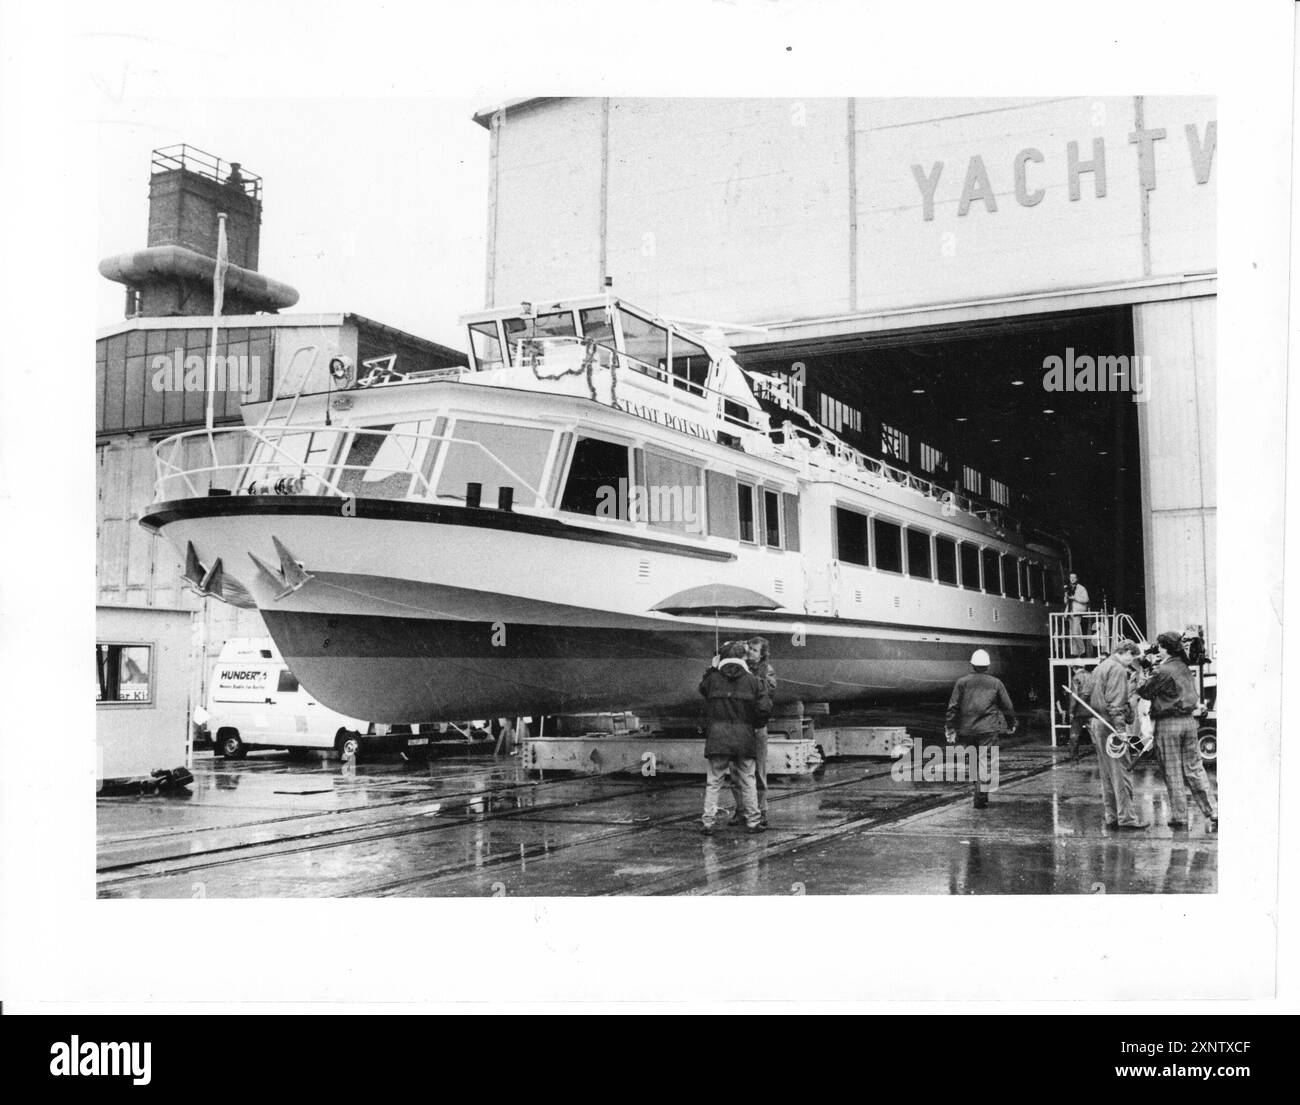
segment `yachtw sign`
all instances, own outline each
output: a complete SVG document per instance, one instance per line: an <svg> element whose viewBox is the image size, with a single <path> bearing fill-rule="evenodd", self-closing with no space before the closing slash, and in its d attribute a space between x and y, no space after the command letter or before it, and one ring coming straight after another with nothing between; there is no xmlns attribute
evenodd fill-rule
<svg viewBox="0 0 1300 1105"><path fill-rule="evenodd" d="M1006 196L1009 181L1016 205L1031 209L1044 201L1048 191L1037 182L1048 159L1064 160L1070 202L1081 201L1086 186L1097 200L1107 197L1107 159L1125 155L1136 157L1141 188L1148 192L1156 190L1159 179L1159 144L1172 141L1185 141L1193 179L1198 186L1210 182L1217 142L1217 121L1211 118L1202 126L1190 122L1174 133L1165 128L1138 128L1127 134L1127 147L1122 151L1108 150L1105 137L1093 137L1088 148L1075 139L1067 142L1064 149L1045 151L1032 146L1021 148L1008 164L988 163L981 153L972 154L959 175L947 170L943 160L911 164L912 175L920 194L923 221L934 221L936 197L949 200L959 187L956 216L967 216L972 207L979 206L992 215L999 211L998 195Z"/></svg>

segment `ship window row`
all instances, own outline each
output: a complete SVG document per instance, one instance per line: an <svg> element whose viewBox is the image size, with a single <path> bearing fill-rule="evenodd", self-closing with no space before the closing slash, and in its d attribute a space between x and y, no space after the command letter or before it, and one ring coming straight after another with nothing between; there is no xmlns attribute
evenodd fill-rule
<svg viewBox="0 0 1300 1105"><path fill-rule="evenodd" d="M1047 602L1047 578L1045 566L1012 553L938 534L844 507L835 507L835 556L841 562L984 593L1037 602Z"/></svg>

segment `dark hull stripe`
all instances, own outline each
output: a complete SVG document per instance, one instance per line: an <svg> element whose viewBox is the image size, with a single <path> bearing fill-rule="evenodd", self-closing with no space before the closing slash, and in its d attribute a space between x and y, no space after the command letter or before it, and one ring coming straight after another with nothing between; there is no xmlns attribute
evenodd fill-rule
<svg viewBox="0 0 1300 1105"><path fill-rule="evenodd" d="M676 543L632 534L621 534L572 524L558 519L491 509L379 499L357 498L354 502L356 517L372 519L477 527L663 553L704 560L730 562L738 559L734 553ZM171 500L151 505L139 521L152 532L178 520L246 515L298 515L340 517L342 500L317 496L252 496L240 495Z"/></svg>

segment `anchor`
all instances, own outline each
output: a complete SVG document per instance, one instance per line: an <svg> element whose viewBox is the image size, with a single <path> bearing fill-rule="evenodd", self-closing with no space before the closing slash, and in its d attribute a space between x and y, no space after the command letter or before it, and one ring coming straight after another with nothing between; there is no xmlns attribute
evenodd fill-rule
<svg viewBox="0 0 1300 1105"><path fill-rule="evenodd" d="M273 535L272 540L280 561L279 569L274 568L250 551L249 555L262 577L278 590L274 597L277 601L297 591L314 577L305 571L301 562L294 557L279 539Z"/></svg>
<svg viewBox="0 0 1300 1105"><path fill-rule="evenodd" d="M205 569L192 542L187 542L185 567L183 577L192 592L201 598L214 597L223 602L242 608L255 609L256 605L251 595L243 585L233 578L227 579L221 557L216 558L211 567Z"/></svg>

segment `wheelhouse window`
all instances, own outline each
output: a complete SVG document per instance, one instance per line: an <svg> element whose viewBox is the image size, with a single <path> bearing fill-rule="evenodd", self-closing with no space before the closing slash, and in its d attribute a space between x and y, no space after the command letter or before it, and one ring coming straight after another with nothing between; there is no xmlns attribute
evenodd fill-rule
<svg viewBox="0 0 1300 1105"><path fill-rule="evenodd" d="M671 370L674 386L690 391L698 395L703 395L709 373L710 357L702 347L674 332L671 341Z"/></svg>
<svg viewBox="0 0 1300 1105"><path fill-rule="evenodd" d="M1013 598L1020 598L1020 574L1018 558L1011 554L1007 554L1002 557L1002 570L1003 592L1006 596Z"/></svg>
<svg viewBox="0 0 1300 1105"><path fill-rule="evenodd" d="M872 521L872 533L875 550L874 557L875 567L881 570L899 573L903 572L902 542L902 528L897 524L877 518Z"/></svg>
<svg viewBox="0 0 1300 1105"><path fill-rule="evenodd" d="M843 562L865 566L869 564L868 518L854 511L836 507L837 559Z"/></svg>
<svg viewBox="0 0 1300 1105"><path fill-rule="evenodd" d="M968 542L960 542L961 585L965 589L975 591L981 590L980 567L980 556L978 547Z"/></svg>
<svg viewBox="0 0 1300 1105"><path fill-rule="evenodd" d="M481 505L495 508L501 501L501 489L511 488L512 501L532 505L540 487L553 433L548 429L456 419L442 448L445 452L435 494L442 498L465 503L470 483L478 484Z"/></svg>
<svg viewBox="0 0 1300 1105"><path fill-rule="evenodd" d="M941 536L935 536L935 553L936 575L940 583L951 585L958 585L957 549L956 542L951 539Z"/></svg>
<svg viewBox="0 0 1300 1105"><path fill-rule="evenodd" d="M532 335L539 338L552 337L576 337L576 332L573 311L563 311L537 315L532 321Z"/></svg>
<svg viewBox="0 0 1300 1105"><path fill-rule="evenodd" d="M631 367L650 375L665 379L668 354L668 331L662 327L620 308L618 313L623 335L625 353L637 361Z"/></svg>
<svg viewBox="0 0 1300 1105"><path fill-rule="evenodd" d="M416 469L416 456L423 443L418 436L423 425L427 433L427 425L416 421L363 428L354 434L337 481L340 492L360 497L390 499L404 498L409 492Z"/></svg>
<svg viewBox="0 0 1300 1105"><path fill-rule="evenodd" d="M763 493L763 514L764 544L771 548L781 548L781 497L779 492L765 489Z"/></svg>
<svg viewBox="0 0 1300 1105"><path fill-rule="evenodd" d="M991 594L1001 594L1000 575L1000 558L997 550L986 548L981 551L982 564L985 592Z"/></svg>
<svg viewBox="0 0 1300 1105"><path fill-rule="evenodd" d="M612 313L607 311L604 307L583 308L579 313L583 336L593 341L614 348L616 341Z"/></svg>
<svg viewBox="0 0 1300 1105"><path fill-rule="evenodd" d="M560 505L561 511L604 517L619 517L620 512L614 505L624 498L618 494L621 481L629 481L629 451L627 446L595 438L580 437L575 445Z"/></svg>
<svg viewBox="0 0 1300 1105"><path fill-rule="evenodd" d="M469 331L476 368L481 371L499 368L504 364L504 356L495 320L469 324Z"/></svg>
<svg viewBox="0 0 1300 1105"><path fill-rule="evenodd" d="M117 702L146 703L152 701L151 672L151 646L104 643L96 645L97 688L96 703L112 703Z"/></svg>
<svg viewBox="0 0 1300 1105"><path fill-rule="evenodd" d="M745 484L737 484L738 519L740 540L749 543L756 543L755 512L755 488Z"/></svg>
<svg viewBox="0 0 1300 1105"><path fill-rule="evenodd" d="M910 576L928 580L932 578L930 535L924 531L908 528L906 532L907 554L907 571Z"/></svg>

